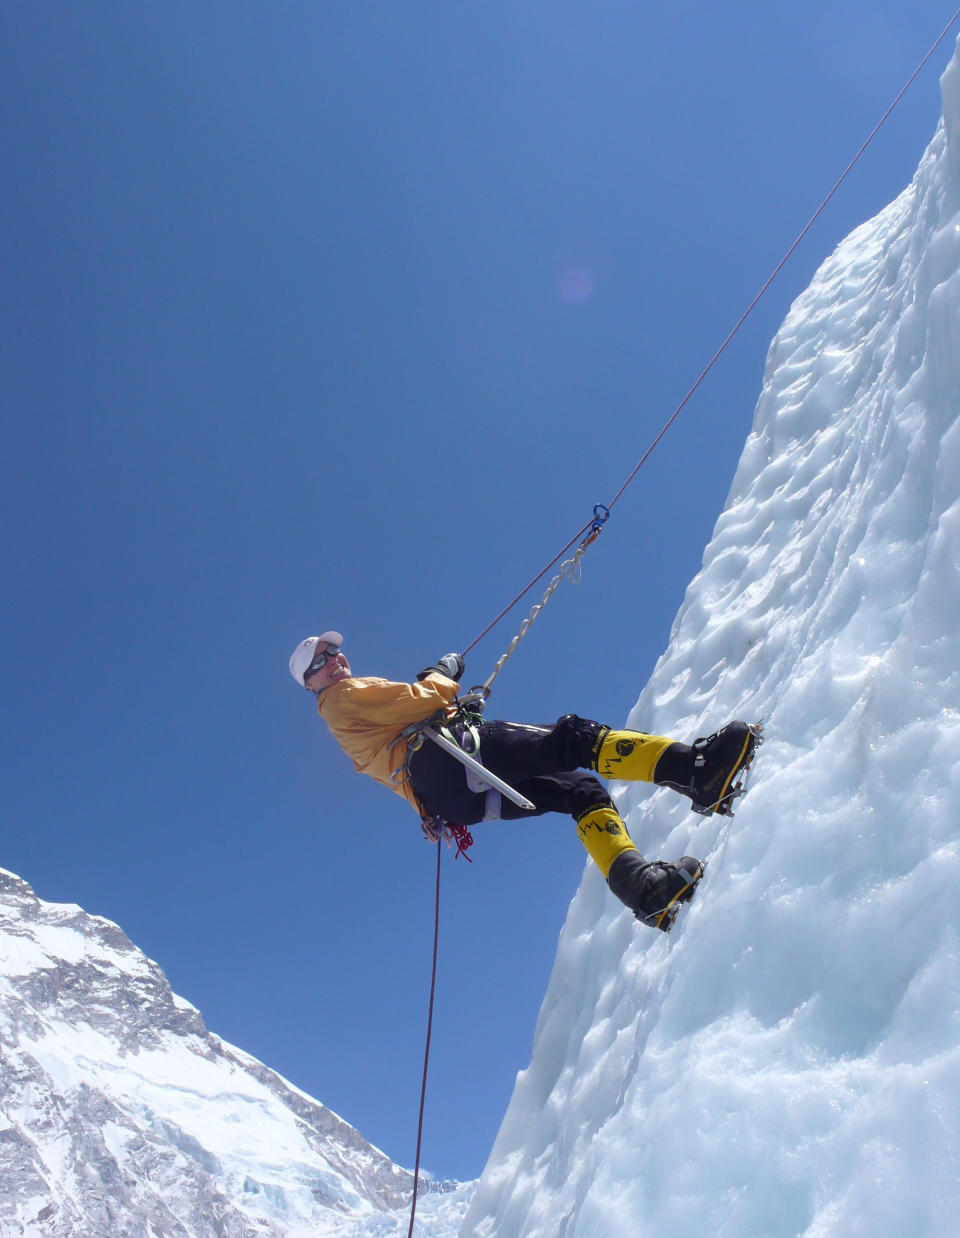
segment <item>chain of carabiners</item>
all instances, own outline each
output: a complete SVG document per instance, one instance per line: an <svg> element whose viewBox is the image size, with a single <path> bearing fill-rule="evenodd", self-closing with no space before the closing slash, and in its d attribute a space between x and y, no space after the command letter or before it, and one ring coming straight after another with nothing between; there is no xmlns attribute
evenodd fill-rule
<svg viewBox="0 0 960 1238"><path fill-rule="evenodd" d="M609 517L609 508L600 502L594 505L594 517L589 527L589 531L573 555L561 563L559 570L550 582L539 603L534 605L505 652L499 658L491 675L476 691L482 692L485 698L489 696L494 681L506 664L529 629L565 578L572 583L578 583L582 573L582 557L599 535Z"/></svg>

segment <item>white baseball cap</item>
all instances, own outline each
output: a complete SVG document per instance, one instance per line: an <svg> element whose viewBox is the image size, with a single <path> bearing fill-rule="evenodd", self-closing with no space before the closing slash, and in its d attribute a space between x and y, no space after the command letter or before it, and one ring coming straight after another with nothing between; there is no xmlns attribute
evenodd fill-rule
<svg viewBox="0 0 960 1238"><path fill-rule="evenodd" d="M289 667L291 674L299 685L304 686L304 675L314 658L318 646L342 646L343 638L339 632L333 631L328 631L319 636L310 636L299 643L293 652L289 660Z"/></svg>

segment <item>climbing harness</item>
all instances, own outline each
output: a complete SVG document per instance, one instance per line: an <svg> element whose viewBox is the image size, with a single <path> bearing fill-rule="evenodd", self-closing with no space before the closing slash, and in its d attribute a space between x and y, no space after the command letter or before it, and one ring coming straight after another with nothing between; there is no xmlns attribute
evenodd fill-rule
<svg viewBox="0 0 960 1238"><path fill-rule="evenodd" d="M466 781L472 792L485 794L487 802L484 819L492 820L500 818L500 796L505 796L525 811L536 811L535 805L505 781L485 768L480 758L480 746L479 725L481 721L484 698L475 691L455 704L456 713L453 719L448 719L443 710L427 719L410 724L401 731L398 739L408 741L404 765L394 772L394 780L404 771L409 775L410 757L428 740L440 747L465 767ZM460 723L464 737L459 744L448 722ZM465 745L468 740L470 745L469 751Z"/></svg>
<svg viewBox="0 0 960 1238"><path fill-rule="evenodd" d="M428 726L422 731L423 736L445 750L466 768L468 784L471 790L478 792L484 790L489 797L490 791L494 791L499 795L504 795L518 806L528 811L535 811L535 805L503 780L489 771L473 756L467 753L452 737L444 727L438 728ZM491 814L487 819L495 819L500 816L498 811L495 815Z"/></svg>

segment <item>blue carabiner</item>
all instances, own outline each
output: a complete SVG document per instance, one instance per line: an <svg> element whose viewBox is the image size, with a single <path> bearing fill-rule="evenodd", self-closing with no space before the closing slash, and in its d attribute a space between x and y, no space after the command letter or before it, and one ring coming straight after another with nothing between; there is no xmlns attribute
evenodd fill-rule
<svg viewBox="0 0 960 1238"><path fill-rule="evenodd" d="M581 544L581 548L584 549L592 544L599 535L610 514L609 509L606 505L598 502L594 506L594 517L589 527L588 533Z"/></svg>
<svg viewBox="0 0 960 1238"><path fill-rule="evenodd" d="M595 535L602 531L604 525L609 518L610 514L609 507L599 502L594 505L594 519L591 525L591 530Z"/></svg>

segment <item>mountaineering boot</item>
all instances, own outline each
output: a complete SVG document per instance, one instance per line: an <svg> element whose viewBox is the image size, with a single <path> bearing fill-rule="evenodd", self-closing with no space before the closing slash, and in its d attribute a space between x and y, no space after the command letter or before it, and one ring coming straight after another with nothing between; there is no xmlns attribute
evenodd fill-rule
<svg viewBox="0 0 960 1238"><path fill-rule="evenodd" d="M733 721L708 737L695 740L693 746L693 774L691 788L691 798L695 810L705 814L715 811L723 815L730 815L732 801L738 788L733 785L735 777L750 764L760 737L759 728L754 728L742 721Z"/></svg>
<svg viewBox="0 0 960 1238"><path fill-rule="evenodd" d="M654 781L654 771L662 755L674 742L670 738L626 730L607 730L603 735L593 761L594 768L602 777L630 781Z"/></svg>
<svg viewBox="0 0 960 1238"><path fill-rule="evenodd" d="M610 889L642 922L667 932L671 928L681 903L689 901L704 871L701 862L691 857L683 857L674 864L646 861L635 847L620 816L611 805L601 805L586 812L577 821L578 833L581 841L605 878Z"/></svg>
<svg viewBox="0 0 960 1238"><path fill-rule="evenodd" d="M610 890L635 913L637 920L666 932L670 931L681 904L691 900L704 871L703 863L692 857L684 856L672 863L661 861L648 862L635 850L618 856L611 867L607 880Z"/></svg>
<svg viewBox="0 0 960 1238"><path fill-rule="evenodd" d="M732 802L742 789L742 781L738 778L751 764L756 747L762 739L760 723L751 726L742 721L733 721L708 737L698 738L691 746L676 742L665 749L654 771L654 782L669 787L689 796L695 811L705 815L715 812L722 815L731 815Z"/></svg>

